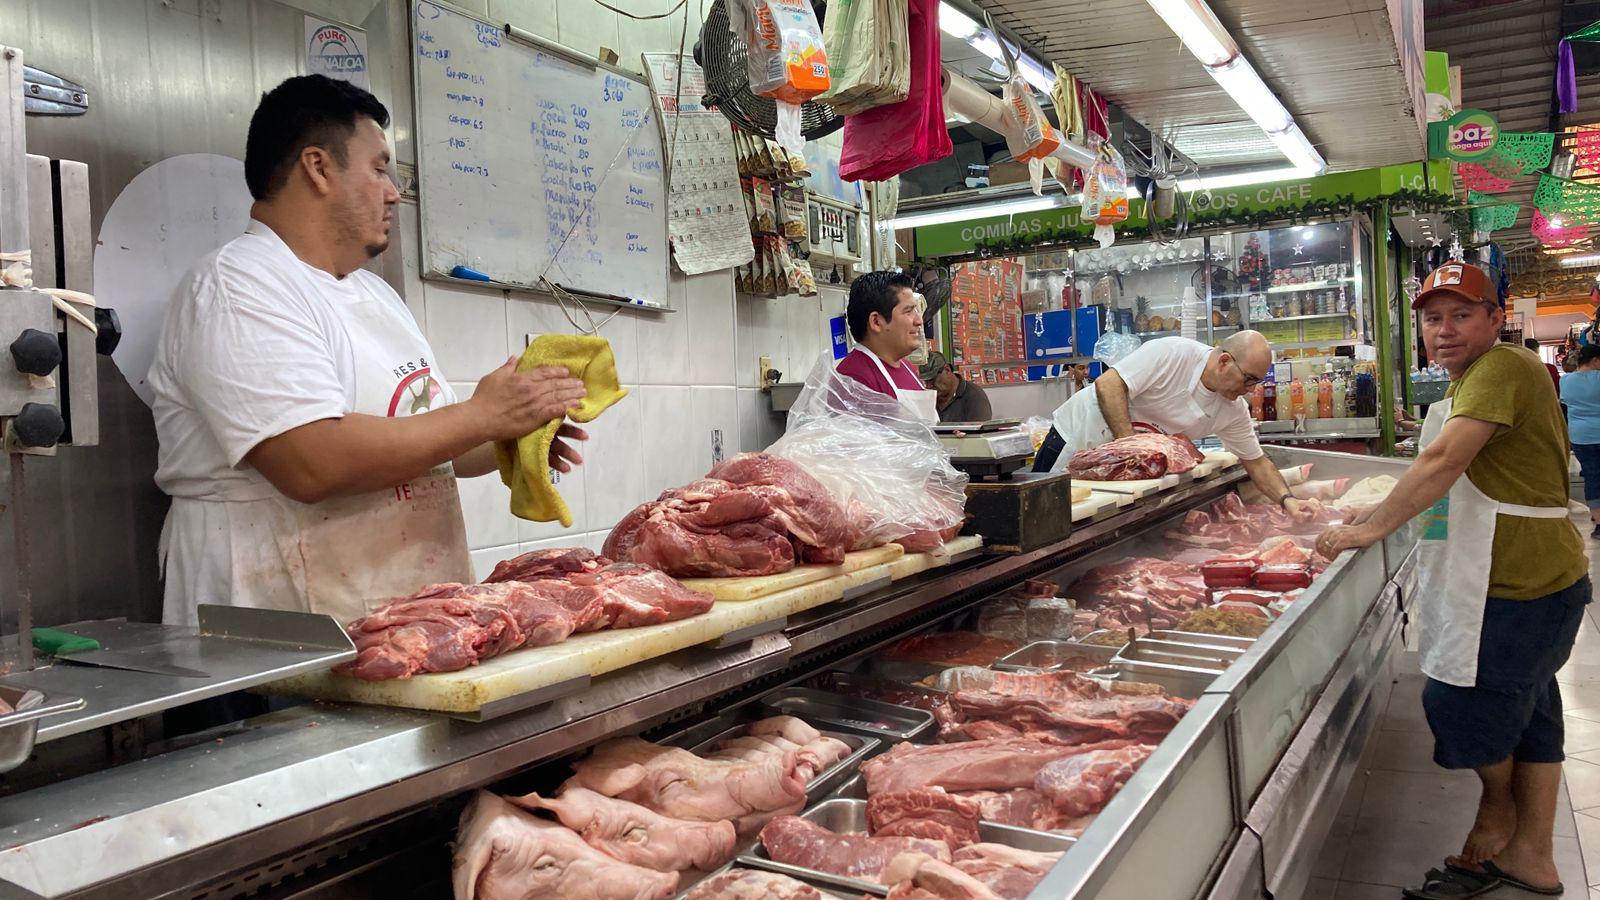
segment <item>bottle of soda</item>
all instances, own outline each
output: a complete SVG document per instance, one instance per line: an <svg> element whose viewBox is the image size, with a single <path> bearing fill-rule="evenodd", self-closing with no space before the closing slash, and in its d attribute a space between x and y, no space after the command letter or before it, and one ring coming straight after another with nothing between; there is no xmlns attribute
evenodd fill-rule
<svg viewBox="0 0 1600 900"><path fill-rule="evenodd" d="M1267 380L1260 385L1263 391L1263 404L1262 409L1264 421L1274 421L1278 420L1277 409L1277 389L1275 383Z"/></svg>
<svg viewBox="0 0 1600 900"><path fill-rule="evenodd" d="M1252 417L1255 421L1262 421L1263 417L1263 412L1265 388L1263 383L1257 383L1252 390L1249 403Z"/></svg>

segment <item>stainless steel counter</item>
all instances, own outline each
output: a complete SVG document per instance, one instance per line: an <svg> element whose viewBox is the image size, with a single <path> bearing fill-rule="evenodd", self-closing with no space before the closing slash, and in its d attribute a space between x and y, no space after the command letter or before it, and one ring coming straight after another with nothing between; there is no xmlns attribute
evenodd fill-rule
<svg viewBox="0 0 1600 900"><path fill-rule="evenodd" d="M199 744L0 799L0 878L43 896L198 897L225 881L246 885L255 877L290 878L326 859L311 851L383 822L418 815L441 802L620 733L635 732L712 707L734 705L846 659L861 657L915 629L958 613L1025 578L1073 568L1228 492L1243 475L1237 471L1158 495L1081 529L1062 543L1030 554L968 560L796 618L785 632L719 651L696 648L597 679L587 693L482 724L374 707L307 705L244 721ZM1246 818L1308 722L1322 721L1312 711L1391 578L1382 547L1338 560L1288 618L1230 669L1091 827L1034 896L1193 897L1212 884L1230 849L1248 844ZM1298 460L1312 451L1284 451Z"/></svg>

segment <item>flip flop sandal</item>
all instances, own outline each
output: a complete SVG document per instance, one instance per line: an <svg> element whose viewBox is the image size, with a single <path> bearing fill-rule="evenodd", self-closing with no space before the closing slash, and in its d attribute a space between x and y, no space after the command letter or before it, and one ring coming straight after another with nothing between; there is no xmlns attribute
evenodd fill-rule
<svg viewBox="0 0 1600 900"><path fill-rule="evenodd" d="M1482 862L1483 873L1497 879L1504 884L1534 894L1544 896L1558 896L1564 893L1564 885L1558 883L1556 886L1543 888L1534 886L1524 882L1507 873L1492 861Z"/></svg>
<svg viewBox="0 0 1600 900"><path fill-rule="evenodd" d="M1448 868L1444 870L1431 868L1426 874L1424 885L1420 888L1403 889L1403 896L1412 900L1464 900L1482 895L1498 887L1503 883L1500 877L1484 872Z"/></svg>

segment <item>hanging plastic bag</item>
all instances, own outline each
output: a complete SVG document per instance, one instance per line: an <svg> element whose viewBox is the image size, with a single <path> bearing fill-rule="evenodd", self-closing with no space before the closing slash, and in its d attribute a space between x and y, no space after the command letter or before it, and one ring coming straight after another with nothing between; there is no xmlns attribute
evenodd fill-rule
<svg viewBox="0 0 1600 900"><path fill-rule="evenodd" d="M1111 246L1115 239L1113 226L1128 219L1127 177L1125 166L1120 153L1107 141L1091 138L1090 147L1097 157L1094 166L1086 173L1082 197L1082 221L1096 225L1094 235L1102 249Z"/></svg>
<svg viewBox="0 0 1600 900"><path fill-rule="evenodd" d="M795 461L824 484L848 512L856 550L898 541L910 552L930 551L955 535L964 520L966 476L950 466L945 448L926 424L906 418L898 401L836 371L831 352L820 355L789 413L787 431L767 452Z"/></svg>
<svg viewBox="0 0 1600 900"><path fill-rule="evenodd" d="M840 178L845 181L881 181L921 165L950 156L953 147L944 118L938 0L909 0L908 25L911 72L908 96L904 101L880 106L846 118L840 164Z"/></svg>
<svg viewBox="0 0 1600 900"><path fill-rule="evenodd" d="M841 115L855 115L875 107L904 100L910 88L910 57L907 36L907 2L901 0L835 0L829 5L823 33L829 56L831 87L816 100L827 104Z"/></svg>
<svg viewBox="0 0 1600 900"><path fill-rule="evenodd" d="M1134 335L1117 332L1111 332L1101 336L1096 342L1093 353L1094 358L1109 366L1114 364L1137 350L1142 343L1141 339Z"/></svg>
<svg viewBox="0 0 1600 900"><path fill-rule="evenodd" d="M730 0L728 6L732 28L747 43L747 76L752 90L759 95L773 98L777 104L776 140L784 148L796 154L802 153L805 141L801 131L801 104L827 90L830 84L828 60L821 30L809 0Z"/></svg>
<svg viewBox="0 0 1600 900"><path fill-rule="evenodd" d="M1013 74L1003 87L1003 99L1014 129L1005 135L1008 149L1014 158L1028 163L1031 187L1036 196L1042 194L1043 160L1061 146L1059 134L1046 118L1030 87L1020 74Z"/></svg>

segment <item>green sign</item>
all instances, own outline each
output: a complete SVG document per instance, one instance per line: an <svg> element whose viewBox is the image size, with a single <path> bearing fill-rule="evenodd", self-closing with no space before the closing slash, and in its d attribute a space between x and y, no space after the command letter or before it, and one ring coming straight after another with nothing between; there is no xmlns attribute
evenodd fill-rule
<svg viewBox="0 0 1600 900"><path fill-rule="evenodd" d="M1499 127L1493 116L1486 111L1475 109L1466 109L1441 122L1430 123L1428 127L1429 147L1429 157L1435 159L1444 158L1464 162L1480 162L1493 155L1499 140Z"/></svg>
<svg viewBox="0 0 1600 900"><path fill-rule="evenodd" d="M1302 207L1349 197L1358 203L1398 193L1403 190L1451 194L1452 188L1448 163L1417 163L1214 190L1195 190L1188 195L1191 209L1198 213L1226 212L1230 214L1266 212L1282 207ZM1090 233L1094 228L1082 222L1080 207L1073 206L1028 213L974 218L964 221L922 226L915 229L916 253L923 257L957 256L976 252L983 243L1017 235L1038 234L1050 228ZM1143 200L1131 199L1128 225L1137 227L1145 222Z"/></svg>

